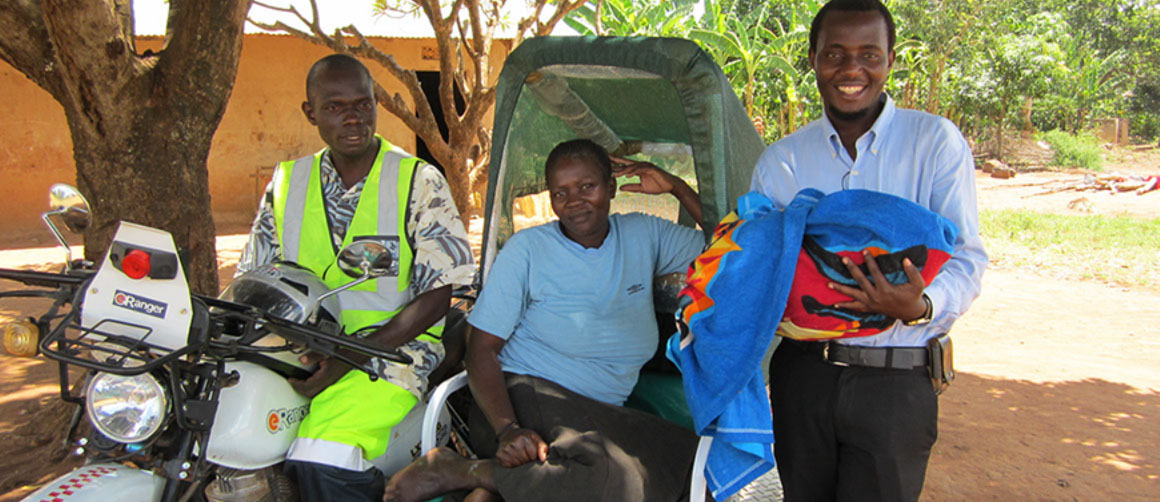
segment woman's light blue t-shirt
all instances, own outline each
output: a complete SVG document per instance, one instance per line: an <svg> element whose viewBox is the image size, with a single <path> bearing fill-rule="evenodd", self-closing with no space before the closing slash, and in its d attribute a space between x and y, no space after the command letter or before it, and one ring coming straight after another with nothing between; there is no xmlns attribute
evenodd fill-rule
<svg viewBox="0 0 1160 502"><path fill-rule="evenodd" d="M517 232L498 254L469 320L471 325L507 341L498 359L504 371L547 379L595 400L621 405L635 386L640 367L652 357L659 343L653 304L653 277L685 270L705 245L701 232L652 216L634 213L610 215L610 232L600 248L587 249L564 236L557 221Z"/></svg>

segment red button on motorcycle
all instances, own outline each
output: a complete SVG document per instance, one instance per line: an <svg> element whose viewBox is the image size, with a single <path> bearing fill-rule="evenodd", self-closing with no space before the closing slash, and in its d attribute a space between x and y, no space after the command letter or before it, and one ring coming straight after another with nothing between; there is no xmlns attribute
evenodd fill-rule
<svg viewBox="0 0 1160 502"><path fill-rule="evenodd" d="M149 253L138 249L127 252L121 262L121 267L123 272L129 277L133 279L140 279L149 275L151 268L151 262Z"/></svg>

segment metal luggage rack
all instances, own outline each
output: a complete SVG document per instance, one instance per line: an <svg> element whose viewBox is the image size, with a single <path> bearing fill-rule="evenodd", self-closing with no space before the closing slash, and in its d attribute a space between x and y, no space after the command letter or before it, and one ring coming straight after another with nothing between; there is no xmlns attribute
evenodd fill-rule
<svg viewBox="0 0 1160 502"><path fill-rule="evenodd" d="M175 351L146 341L153 332L152 328L113 319L105 319L90 327L83 326L77 321L81 309L73 309L50 333L40 341L40 351L51 359L93 370L124 376L134 376L154 370L199 349L201 344L189 343ZM142 335L138 338L112 333L113 325L141 331ZM198 325L197 318L206 316L206 309L193 308L195 315L194 327Z"/></svg>

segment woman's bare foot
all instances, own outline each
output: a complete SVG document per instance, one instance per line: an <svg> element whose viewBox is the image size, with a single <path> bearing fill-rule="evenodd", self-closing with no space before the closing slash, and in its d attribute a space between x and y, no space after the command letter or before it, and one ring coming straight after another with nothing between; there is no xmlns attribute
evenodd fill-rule
<svg viewBox="0 0 1160 502"><path fill-rule="evenodd" d="M444 446L430 451L402 470L392 476L385 490L383 502L421 502L452 491L479 488L491 488L490 473L485 467L483 461L470 461ZM485 474L487 478L482 478L480 474Z"/></svg>

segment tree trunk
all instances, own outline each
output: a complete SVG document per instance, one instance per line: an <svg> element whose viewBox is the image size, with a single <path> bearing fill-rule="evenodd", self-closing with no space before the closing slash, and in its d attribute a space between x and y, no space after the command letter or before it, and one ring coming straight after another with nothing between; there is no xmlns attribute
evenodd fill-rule
<svg viewBox="0 0 1160 502"><path fill-rule="evenodd" d="M470 219L474 212L474 207L471 203L471 195L472 191L471 174L468 165L469 161L466 152L456 152L453 155L450 163L444 165L448 185L452 198L462 217L465 226L469 224Z"/></svg>
<svg viewBox="0 0 1160 502"><path fill-rule="evenodd" d="M1022 110L1021 117L1023 120L1023 126L1022 137L1025 139L1030 139L1033 135L1032 113L1033 109L1034 98L1029 96L1025 98L1024 106Z"/></svg>
<svg viewBox="0 0 1160 502"><path fill-rule="evenodd" d="M1002 102L999 115L996 121L996 137L997 147L995 155L998 160L1003 160L1003 122L1007 112L1007 97L1002 98Z"/></svg>

